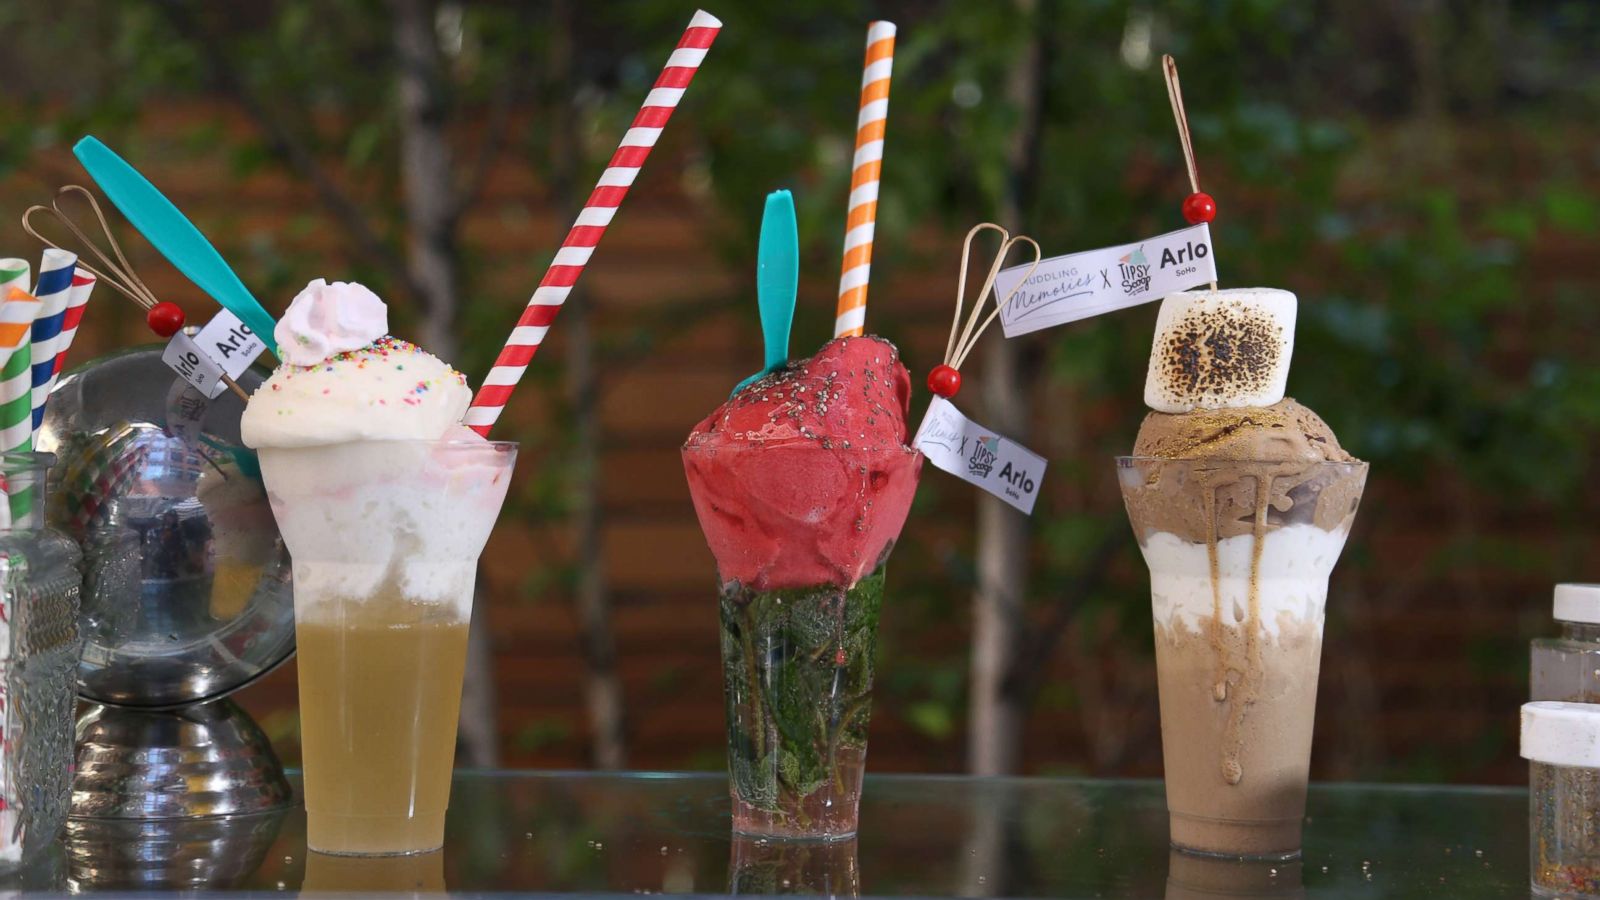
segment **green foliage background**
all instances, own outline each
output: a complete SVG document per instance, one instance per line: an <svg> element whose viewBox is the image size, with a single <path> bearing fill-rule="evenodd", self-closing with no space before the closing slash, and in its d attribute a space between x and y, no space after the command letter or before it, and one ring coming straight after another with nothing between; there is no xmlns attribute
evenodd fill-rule
<svg viewBox="0 0 1600 900"><path fill-rule="evenodd" d="M852 116L865 21L883 16L901 24L874 285L952 268L951 236L996 215L1011 179L1005 149L1023 117L1004 97L1021 47L1037 34L1043 60L1039 179L1016 224L1054 255L1176 228L1186 185L1157 61L1167 51L1181 60L1202 177L1222 208L1214 229L1225 283L1290 286L1302 300L1292 392L1327 418L1377 475L1331 616L1329 645L1385 668L1392 648L1446 642L1449 662L1476 679L1428 708L1508 721L1520 687L1525 637L1539 630L1549 582L1593 577L1595 436L1600 424L1596 235L1600 232L1599 11L1585 2L1383 4L1246 0L1037 0L1031 3L809 1L724 4L725 29L668 142L689 161L681 181L694 198L719 209L718 247L735 268L752 258L758 197L777 185L795 188L808 271L832 272L848 182ZM0 178L55 183L38 159L90 131L132 154L174 138L140 130L151 107L217 92L202 46L174 29L175 14L210 23L243 78L373 201L372 222L399 222L392 59L386 9L378 0L287 0L219 8L174 0L0 6L0 27L12 49L0 63ZM1026 338L1038 423L1033 445L1051 459L1050 493L1036 517L1035 611L1045 620L1070 601L1058 655L1034 693L1045 711L1088 713L1085 659L1123 667L1149 653L1139 571L1128 541L1105 562L1096 550L1125 531L1105 460L1126 448L1142 413L1137 401L1153 310L1145 309ZM574 7L574 79L549 72L554 4L443 3L439 19L453 79L451 99L466 121L480 121L510 81L510 102L536 124L513 132L507 150L543 174L556 166L543 123L557 108L575 109L584 148L581 184L599 169L691 10L669 0L618 0ZM904 649L879 684L946 763L958 757L965 657L960 646L923 647L920 628L964 619L971 577L970 545L930 541L898 551L896 628L884 640ZM1339 773L1372 777L1515 777L1509 731L1485 724L1476 743L1336 740ZM219 240L264 296L286 296L305 269L273 236L222 221ZM177 137L243 176L279 163L267 144L203 126ZM609 336L601 353L642 365L685 308L672 305ZM466 371L480 376L504 333L502 306L469 303L462 320ZM567 507L562 469L553 465L519 499L524 516L558 518ZM1338 611L1341 591L1393 612L1386 644ZM796 335L827 330L829 279L805 285ZM1134 731L1075 765L1101 771L1141 765ZM959 487L927 477L917 516L965 510ZM875 330L892 337L926 324L883 304L873 309ZM1448 533L1419 556L1383 544L1411 528ZM468 298L493 261L465 245ZM693 301L702 314L748 302L733 290ZM388 274L356 259L346 271L385 293ZM1382 695L1355 709L1381 716L1402 703ZM559 446L561 434L528 434L534 447ZM552 366L533 375L547 391L561 375ZM571 573L538 571L529 584L559 582ZM1470 628L1442 627L1456 608ZM1122 696L1100 683L1100 702Z"/></svg>

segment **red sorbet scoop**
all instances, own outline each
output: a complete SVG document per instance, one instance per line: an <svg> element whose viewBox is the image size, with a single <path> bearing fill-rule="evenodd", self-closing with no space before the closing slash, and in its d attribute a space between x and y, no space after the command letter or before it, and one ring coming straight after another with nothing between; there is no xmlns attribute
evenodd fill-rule
<svg viewBox="0 0 1600 900"><path fill-rule="evenodd" d="M900 533L915 491L923 456L906 445L910 379L893 345L879 337L845 337L828 343L814 356L751 383L693 429L683 449L686 472L696 511L724 583L735 581L758 592L831 583L846 588L873 571Z"/></svg>

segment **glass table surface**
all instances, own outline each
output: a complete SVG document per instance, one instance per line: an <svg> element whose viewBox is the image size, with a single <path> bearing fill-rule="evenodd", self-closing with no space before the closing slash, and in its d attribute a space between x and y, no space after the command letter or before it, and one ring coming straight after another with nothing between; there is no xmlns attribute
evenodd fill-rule
<svg viewBox="0 0 1600 900"><path fill-rule="evenodd" d="M1527 799L1521 789L1344 785L1313 785L1301 863L1251 864L1202 860L1168 852L1162 783L1048 778L977 779L957 776L869 775L857 839L833 843L765 841L731 836L726 777L719 774L460 772L455 777L444 851L419 857L355 860L306 853L302 810L261 817L145 823L78 820L71 823L61 851L16 888L75 891L306 892L332 891L583 894L776 894L1150 898L1410 897L1497 898L1527 895Z"/></svg>

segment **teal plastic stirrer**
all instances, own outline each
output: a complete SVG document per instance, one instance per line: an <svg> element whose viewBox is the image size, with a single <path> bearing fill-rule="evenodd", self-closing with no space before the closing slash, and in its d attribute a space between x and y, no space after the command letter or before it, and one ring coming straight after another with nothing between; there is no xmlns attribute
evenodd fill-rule
<svg viewBox="0 0 1600 900"><path fill-rule="evenodd" d="M792 194L787 190L778 190L767 195L759 238L757 291L765 354L765 365L761 371L741 381L734 390L735 394L754 381L785 366L788 362L790 335L797 295L799 272L798 228Z"/></svg>
<svg viewBox="0 0 1600 900"><path fill-rule="evenodd" d="M86 136L74 146L74 154L106 195L143 236L189 279L242 321L276 354L277 349L273 334L275 320L258 302L213 246L179 209L133 167L93 136Z"/></svg>

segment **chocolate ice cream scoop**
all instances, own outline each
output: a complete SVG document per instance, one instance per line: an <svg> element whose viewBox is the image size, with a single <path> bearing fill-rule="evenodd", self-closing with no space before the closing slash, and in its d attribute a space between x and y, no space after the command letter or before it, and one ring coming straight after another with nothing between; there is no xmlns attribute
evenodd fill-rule
<svg viewBox="0 0 1600 900"><path fill-rule="evenodd" d="M1142 424L1134 448L1134 456L1174 459L1200 459L1284 462L1350 461L1355 458L1343 449L1331 428L1313 411L1289 397L1271 406L1198 410L1184 414L1149 413Z"/></svg>
<svg viewBox="0 0 1600 900"><path fill-rule="evenodd" d="M1260 507L1259 489L1267 488L1272 512L1267 519L1268 530L1278 528L1291 508L1301 503L1312 503L1315 511L1309 518L1328 531L1340 526L1353 512L1364 477L1322 463L1356 462L1354 457L1343 449L1331 428L1313 411L1288 397L1272 406L1201 410L1181 414L1149 413L1143 422L1134 447L1134 458L1197 461L1197 466L1180 473L1149 466L1144 486L1127 494L1129 507L1147 527L1174 533L1196 542L1253 532Z"/></svg>

